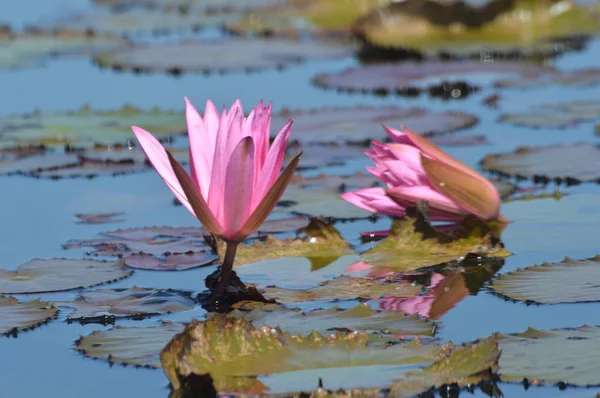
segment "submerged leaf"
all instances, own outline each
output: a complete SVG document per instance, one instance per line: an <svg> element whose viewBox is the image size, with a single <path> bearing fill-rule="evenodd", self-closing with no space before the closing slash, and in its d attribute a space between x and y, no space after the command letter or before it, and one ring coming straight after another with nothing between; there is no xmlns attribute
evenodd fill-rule
<svg viewBox="0 0 600 398"><path fill-rule="evenodd" d="M19 331L30 329L48 321L56 316L58 309L51 303L47 302L43 302L37 299L26 302L20 302L12 297L5 297L0 294L0 335L13 333L14 335Z"/></svg>

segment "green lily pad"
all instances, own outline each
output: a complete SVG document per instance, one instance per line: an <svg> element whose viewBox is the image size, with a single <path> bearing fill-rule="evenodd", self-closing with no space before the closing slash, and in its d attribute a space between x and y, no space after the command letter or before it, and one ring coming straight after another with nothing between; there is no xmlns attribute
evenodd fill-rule
<svg viewBox="0 0 600 398"><path fill-rule="evenodd" d="M301 176L295 176L290 183L275 210L277 212L304 214L314 217L332 217L336 219L353 219L370 217L371 213L354 206L340 198L340 193L356 189L376 186L381 183L375 176L357 173L349 176L320 175L312 178L305 178Z"/></svg>
<svg viewBox="0 0 600 398"><path fill-rule="evenodd" d="M0 31L0 43L2 47L0 54L0 69L15 69L33 66L41 64L53 57L79 56L92 54L101 51L113 50L124 46L127 42L110 35L89 35L83 32L55 31L36 29L32 29L19 34L8 31Z"/></svg>
<svg viewBox="0 0 600 398"><path fill-rule="evenodd" d="M281 328L292 333L306 334L315 331L324 335L334 330L363 331L375 331L387 334L412 335L418 335L433 336L435 329L435 324L431 321L420 318L416 315L407 315L401 312L387 311L378 311L373 309L367 304L360 304L350 309L343 310L338 307L334 307L326 310L318 310L303 312L298 309L290 309L283 307L267 310L257 307L250 311L235 310L229 313L228 317L250 321L256 327L267 325Z"/></svg>
<svg viewBox="0 0 600 398"><path fill-rule="evenodd" d="M143 111L131 106L125 106L118 110L110 111L94 111L88 106L84 106L80 110L47 114L37 111L31 114L2 116L0 120L0 147L10 147L22 145L71 146L93 148L94 144L109 146L120 144L133 146L135 141L130 125L136 125L146 126L158 140L165 140L172 136L185 133L187 130L183 113L157 110ZM89 157L93 159L98 159L98 155ZM132 157L131 153L120 150Z"/></svg>
<svg viewBox="0 0 600 398"><path fill-rule="evenodd" d="M599 386L600 382L596 369L600 344L600 328L595 326L584 326L573 329L540 330L529 328L526 332L513 335L498 335L497 339L502 353L499 363L500 367L499 375L503 382L520 382L526 379L531 383L549 385L560 383L577 386Z"/></svg>
<svg viewBox="0 0 600 398"><path fill-rule="evenodd" d="M85 356L98 359L108 360L111 364L115 363L152 368L161 368L159 353L172 338L183 330L185 325L171 322L162 322L159 326L145 327L127 327L117 326L107 330L94 332L77 340L75 350L79 351Z"/></svg>
<svg viewBox="0 0 600 398"><path fill-rule="evenodd" d="M597 270L600 266L600 255L590 259L578 260L566 258L560 263L544 263L540 265L521 268L507 274L500 274L497 280L494 280L489 289L509 299L542 304L574 303L581 302L600 301L600 274Z"/></svg>
<svg viewBox="0 0 600 398"><path fill-rule="evenodd" d="M109 213L79 213L74 216L78 219L77 224L96 224L117 223L125 221L123 218L118 218L125 214L122 212L113 212Z"/></svg>
<svg viewBox="0 0 600 398"><path fill-rule="evenodd" d="M189 293L170 290L140 288L135 286L128 289L101 289L84 292L75 300L64 302L56 302L54 305L73 308L76 310L69 315L69 319L89 320L95 318L110 318L146 316L164 314L189 310L193 308L195 304Z"/></svg>
<svg viewBox="0 0 600 398"><path fill-rule="evenodd" d="M52 303L44 302L37 299L26 302L20 302L12 297L5 297L0 294L0 335L5 334L15 334L19 331L31 329L39 325L47 322L58 314L58 309Z"/></svg>
<svg viewBox="0 0 600 398"><path fill-rule="evenodd" d="M306 289L287 289L271 286L260 289L268 299L275 299L279 302L286 304L293 304L311 301L338 301L359 299L364 300L375 300L388 296L414 298L422 289L420 286L403 282L393 278L381 278L375 279L356 277L342 275L330 280L326 281L317 286Z"/></svg>
<svg viewBox="0 0 600 398"><path fill-rule="evenodd" d="M457 260L469 253L478 253L490 257L505 257L512 254L505 249L497 237L502 226L494 223L485 224L475 218L467 218L463 223L462 227L450 234L443 233L434 229L428 224L418 218L406 217L394 220L390 231L390 235L374 247L361 254L362 258L372 265L404 272Z"/></svg>
<svg viewBox="0 0 600 398"><path fill-rule="evenodd" d="M562 129L574 126L581 122L600 119L600 101L576 101L572 102L564 102L540 105L535 107L533 112L528 113L504 114L500 116L499 121L514 124L520 126L536 128L558 128Z"/></svg>
<svg viewBox="0 0 600 398"><path fill-rule="evenodd" d="M482 159L481 165L484 170L497 173L504 176L513 176L533 179L535 181L546 182L553 179L559 182L565 179L566 183L581 181L595 181L600 180L600 148L596 145L584 143L577 144L545 146L537 147L520 147L511 153L491 154Z"/></svg>
<svg viewBox="0 0 600 398"><path fill-rule="evenodd" d="M493 82L503 77L516 75L522 78L534 77L545 72L547 68L532 64L499 61L493 62L463 61L439 62L428 61L424 62L411 62L376 64L371 64L334 73L316 75L313 81L317 86L349 92L364 92L384 95L391 93L402 95L414 95L424 92L450 99L464 96L474 89L485 84L485 80Z"/></svg>
<svg viewBox="0 0 600 398"><path fill-rule="evenodd" d="M124 260L125 265L131 268L158 271L180 271L210 265L219 257L211 251L195 251L190 253L176 254L157 256L142 253L134 254L127 256Z"/></svg>
<svg viewBox="0 0 600 398"><path fill-rule="evenodd" d="M0 269L0 293L16 294L21 293L36 293L61 291L97 285L122 279L132 275L132 271L125 268L121 262L98 261L89 259L33 259L19 266L16 271Z"/></svg>
<svg viewBox="0 0 600 398"><path fill-rule="evenodd" d="M329 144L336 143L363 144L372 140L386 141L387 136L380 124L385 124L391 127L400 127L400 124L410 126L411 130L426 136L448 133L473 126L477 121L476 117L466 113L450 111L442 112L435 112L420 108L400 108L392 106L380 107L355 106L351 107L324 108L306 111L292 111L286 110L274 116L271 125L278 126L282 125L290 119L294 119L294 130L293 139L298 141L302 144ZM303 157L301 163L305 163Z"/></svg>
<svg viewBox="0 0 600 398"><path fill-rule="evenodd" d="M249 40L237 38L208 41L189 41L149 46L136 46L99 55L94 57L94 61L102 67L109 67L120 70L131 70L143 72L162 72L171 73L176 75L185 72L207 72L255 70L273 68L277 68L300 63L308 59L323 59L342 58L352 54L352 47L332 44L272 39L259 39Z"/></svg>
<svg viewBox="0 0 600 398"><path fill-rule="evenodd" d="M562 46L558 46L550 40L563 37L578 38L586 34L592 34L600 30L600 24L594 14L571 1L565 1L559 11L553 2L548 3L527 1L516 2L504 1L477 2L474 7L463 2L442 2L423 0L408 0L404 2L394 2L389 5L375 11L356 23L355 31L373 48L389 52L393 50L407 52L414 51L428 55L482 56L492 58L504 55L513 57L517 54L523 57L542 56L554 56L566 50L564 40Z"/></svg>

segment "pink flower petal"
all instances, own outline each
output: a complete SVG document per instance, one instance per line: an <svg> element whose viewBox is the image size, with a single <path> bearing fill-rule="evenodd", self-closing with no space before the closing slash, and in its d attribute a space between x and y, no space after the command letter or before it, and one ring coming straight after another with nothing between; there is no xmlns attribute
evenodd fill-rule
<svg viewBox="0 0 600 398"><path fill-rule="evenodd" d="M405 208L401 206L387 196L384 188L374 187L347 192L342 194L341 198L358 207L370 212L380 214L392 216L404 216Z"/></svg>
<svg viewBox="0 0 600 398"><path fill-rule="evenodd" d="M206 130L205 125L203 120L194 106L185 96L186 108L186 118L188 130L188 134L190 149L190 167L192 179L199 187L204 199L208 198L209 188L213 157L213 146L209 145L209 135Z"/></svg>
<svg viewBox="0 0 600 398"><path fill-rule="evenodd" d="M449 213L452 215L467 215L468 213L450 199L428 186L403 186L401 185L387 191L387 193L392 199L401 205L408 207L411 206L415 206L419 200L426 200L432 210L438 210L444 213Z"/></svg>
<svg viewBox="0 0 600 398"><path fill-rule="evenodd" d="M220 223L224 226L223 209L222 202L225 183L225 177L227 165L229 159L227 151L227 136L228 132L227 113L224 108L222 113L215 145L215 152L210 181L210 185L208 199L208 205L212 212Z"/></svg>

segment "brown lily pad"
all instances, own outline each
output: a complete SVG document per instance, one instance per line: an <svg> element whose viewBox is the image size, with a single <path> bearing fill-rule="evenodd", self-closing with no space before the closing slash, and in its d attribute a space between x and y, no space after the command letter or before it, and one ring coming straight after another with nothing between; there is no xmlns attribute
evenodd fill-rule
<svg viewBox="0 0 600 398"><path fill-rule="evenodd" d="M93 286L118 280L131 276L133 272L125 268L121 262L98 261L89 259L33 259L19 266L16 271L6 270L0 270L0 293L16 294L21 293L36 293L61 291Z"/></svg>
<svg viewBox="0 0 600 398"><path fill-rule="evenodd" d="M359 92L386 95L392 93L402 95L415 95L425 92L435 96L441 96L449 99L462 97L481 86L493 83L501 77L512 76L516 75L522 78L536 77L547 69L538 65L512 62L483 62L469 61L431 62L413 62L374 64L348 69L335 73L318 75L312 80L317 86L349 92ZM480 80L488 81L480 84Z"/></svg>
<svg viewBox="0 0 600 398"><path fill-rule="evenodd" d="M0 335L5 334L10 334L15 335L20 331L31 329L39 325L47 322L58 314L58 309L51 303L47 302L43 302L37 299L26 302L20 302L12 297L5 297L0 294Z"/></svg>
<svg viewBox="0 0 600 398"><path fill-rule="evenodd" d="M176 254L157 256L142 253L129 255L124 260L125 265L131 268L158 271L180 271L210 265L219 257L210 251L195 251L190 253Z"/></svg>
<svg viewBox="0 0 600 398"><path fill-rule="evenodd" d="M351 55L353 50L349 47L332 44L272 39L268 40L262 39L249 40L232 38L210 41L191 41L149 46L137 46L112 52L108 52L95 57L94 61L102 67L110 67L114 69L154 72L163 72L177 74L188 72L207 72L255 70L273 68L278 68L303 62L308 59L322 59L341 58Z"/></svg>
<svg viewBox="0 0 600 398"><path fill-rule="evenodd" d="M101 289L82 292L78 298L72 301L55 302L56 306L75 308L74 312L69 315L68 319L74 319L89 322L95 319L111 319L123 317L135 317L165 314L184 311L192 309L195 304L189 293L170 290L140 288L135 286L128 289Z"/></svg>
<svg viewBox="0 0 600 398"><path fill-rule="evenodd" d="M484 170L497 173L503 176L512 176L532 179L537 182L546 182L553 180L558 182L565 181L569 184L578 182L595 181L600 181L600 146L584 143L577 144L544 146L538 147L520 147L514 152L488 155L481 161L481 165Z"/></svg>

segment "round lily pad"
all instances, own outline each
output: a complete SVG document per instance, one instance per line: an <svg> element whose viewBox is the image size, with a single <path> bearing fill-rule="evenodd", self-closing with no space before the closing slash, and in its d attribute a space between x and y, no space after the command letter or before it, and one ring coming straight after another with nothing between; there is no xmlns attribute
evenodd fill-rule
<svg viewBox="0 0 600 398"><path fill-rule="evenodd" d="M44 113L37 111L30 114L4 116L0 117L0 148L12 147L21 145L70 146L93 148L95 144L109 146L118 144L135 146L134 136L131 130L130 125L139 125L146 126L158 140L167 139L172 136L185 133L187 130L183 113L157 110L143 111L135 107L125 106L118 110L106 111L96 111L85 105L80 110L54 113ZM95 157L90 155L91 160Z"/></svg>
<svg viewBox="0 0 600 398"><path fill-rule="evenodd" d="M402 95L416 95L423 92L428 92L432 95L452 99L467 95L473 90L481 86L488 85L502 77L512 76L516 75L522 78L534 77L544 72L547 68L532 64L499 61L493 62L460 61L444 62L427 62L413 62L374 64L348 69L335 73L318 75L312 80L317 86L352 92L367 92L384 95L390 93Z"/></svg>
<svg viewBox="0 0 600 398"><path fill-rule="evenodd" d="M53 57L79 56L118 48L127 44L122 40L110 35L91 35L81 32L72 32L64 30L56 31L36 29L31 29L21 33L17 34L4 30L0 32L0 43L3 48L0 54L0 69L15 69L37 65Z"/></svg>
<svg viewBox="0 0 600 398"><path fill-rule="evenodd" d="M526 332L513 335L498 335L497 338L502 354L499 361L500 369L499 374L502 381L507 382L520 382L526 379L537 384L553 385L559 383L576 386L600 386L600 379L596 371L596 366L600 357L600 327L586 325L578 328L568 329L540 330L529 328Z"/></svg>
<svg viewBox="0 0 600 398"><path fill-rule="evenodd" d="M73 153L52 153L45 150L37 152L23 152L22 148L10 148L0 149L0 174L6 175L19 174L30 176L39 173L44 170L53 170L68 167L76 167L80 162L79 157Z"/></svg>
<svg viewBox="0 0 600 398"><path fill-rule="evenodd" d="M568 183L582 181L600 181L600 148L596 145L584 143L579 144L559 145L536 147L522 147L511 153L507 153L487 155L481 162L481 166L485 170L507 176L529 178L535 181L546 182L550 180L560 181L564 180Z"/></svg>
<svg viewBox="0 0 600 398"><path fill-rule="evenodd" d="M495 83L495 86L501 88L531 88L552 85L558 85L570 87L588 87L596 85L600 82L600 69L596 68L588 68L576 70L557 70L559 71L550 70L540 75L533 78L521 79L503 79Z"/></svg>
<svg viewBox="0 0 600 398"><path fill-rule="evenodd" d="M447 133L473 126L477 122L477 118L466 113L450 111L442 112L435 112L416 107L408 108L400 108L392 106L380 107L354 106L352 107L324 108L307 111L286 111L273 116L272 125L282 125L289 119L294 119L294 133L292 138L303 144L317 144L336 143L363 144L375 139L382 141L388 139L385 132L381 127L381 123L391 127L410 126L411 130L426 136ZM303 157L301 163L305 163Z"/></svg>
<svg viewBox="0 0 600 398"><path fill-rule="evenodd" d="M75 349L86 356L98 359L107 360L111 363L122 363L127 365L140 366L151 368L160 368L159 352L175 335L183 330L185 325L179 323L163 322L160 326L144 327L127 327L117 326L104 331L96 331L89 335L81 337L76 343Z"/></svg>
<svg viewBox="0 0 600 398"><path fill-rule="evenodd" d="M128 289L101 289L82 292L78 298L72 301L64 302L56 302L55 305L60 306L74 308L74 312L69 315L68 319L77 319L88 322L97 319L146 316L164 314L189 310L193 308L195 304L189 293L170 290L140 288L135 286Z"/></svg>
<svg viewBox="0 0 600 398"><path fill-rule="evenodd" d="M600 255L593 258L584 260L575 260L568 258L559 263L545 263L541 265L521 268L507 274L500 274L497 280L494 280L490 288L494 292L510 299L541 304L552 304L600 301L600 274L597 270L600 266Z"/></svg>
<svg viewBox="0 0 600 398"><path fill-rule="evenodd" d="M277 68L299 63L309 59L321 59L342 58L352 54L352 48L333 44L273 39L259 39L249 40L238 38L230 38L221 40L205 41L189 41L149 46L136 46L99 55L94 58L95 62L101 66L121 70L128 70L154 72L165 72L175 74L186 72L206 72L254 70L270 68Z"/></svg>
<svg viewBox="0 0 600 398"><path fill-rule="evenodd" d="M97 285L122 279L132 275L133 271L126 269L121 262L98 261L89 259L33 259L19 266L16 271L0 269L0 293L8 293L12 294L23 293L35 293L61 291Z"/></svg>
<svg viewBox="0 0 600 398"><path fill-rule="evenodd" d="M159 271L180 271L210 265L219 257L210 251L195 251L190 253L165 255L159 257L148 254L134 254L129 256L124 259L124 263L130 268Z"/></svg>
<svg viewBox="0 0 600 398"><path fill-rule="evenodd" d="M19 331L30 329L49 321L57 315L58 309L52 303L44 302L37 299L26 302L20 302L12 297L5 297L0 294L0 334L15 334Z"/></svg>
<svg viewBox="0 0 600 398"><path fill-rule="evenodd" d="M563 102L536 106L532 112L524 113L504 114L500 116L499 121L510 123L520 126L536 128L560 128L562 129L574 126L583 121L596 120L600 119L600 101L583 101Z"/></svg>
<svg viewBox="0 0 600 398"><path fill-rule="evenodd" d="M137 163L128 160L116 162L110 161L95 161L79 156L77 164L71 164L64 166L41 169L23 174L37 178L46 178L55 180L69 178L93 178L101 176L117 176L143 172L149 170L146 164L142 163Z"/></svg>

